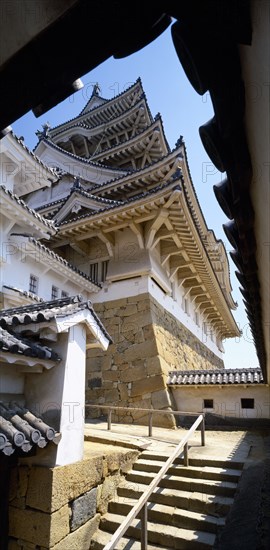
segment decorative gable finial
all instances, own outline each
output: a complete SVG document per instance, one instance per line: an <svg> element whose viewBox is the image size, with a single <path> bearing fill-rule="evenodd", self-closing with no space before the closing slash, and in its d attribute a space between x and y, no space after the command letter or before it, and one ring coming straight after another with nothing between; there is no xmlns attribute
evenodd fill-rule
<svg viewBox="0 0 270 550"><path fill-rule="evenodd" d="M100 96L98 95L102 92L101 91L99 84L96 82L93 87L92 97L93 96L95 96L93 95Z"/></svg>
<svg viewBox="0 0 270 550"><path fill-rule="evenodd" d="M80 179L79 177L75 177L74 179L74 183L72 189L73 190L82 188L81 187Z"/></svg>
<svg viewBox="0 0 270 550"><path fill-rule="evenodd" d="M50 123L48 122L47 122L42 125L43 130L42 131L38 130L36 133L36 134L39 138L44 137L48 137L49 135L49 131L51 127Z"/></svg>

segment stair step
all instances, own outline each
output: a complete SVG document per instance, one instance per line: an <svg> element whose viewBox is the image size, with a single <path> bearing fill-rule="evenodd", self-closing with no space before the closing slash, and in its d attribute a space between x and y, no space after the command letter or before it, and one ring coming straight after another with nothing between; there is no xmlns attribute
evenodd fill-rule
<svg viewBox="0 0 270 550"><path fill-rule="evenodd" d="M98 530L93 536L91 540L91 544L90 549L93 550L103 550L106 544L110 541L112 537L112 533L100 530ZM141 543L139 540L131 539L126 537L122 537L116 546L114 550L141 550ZM168 547L162 546L155 544L156 545L147 544L147 550L172 550Z"/></svg>
<svg viewBox="0 0 270 550"><path fill-rule="evenodd" d="M172 488L161 488L159 487L154 490L149 500L151 502L168 505L197 512L206 513L218 517L226 516L228 513L233 503L233 498L210 494L192 491L176 490ZM125 482L120 484L117 491L119 496L137 499L141 496L148 486L141 483Z"/></svg>
<svg viewBox="0 0 270 550"><path fill-rule="evenodd" d="M167 474L178 475L182 477L190 477L198 479L205 479L225 481L232 481L238 483L241 476L241 471L232 469L225 469L216 467L202 466L203 467L195 466L191 466L187 467L179 464L177 465L173 465L168 469ZM156 460L151 460L151 461L140 458L133 464L133 469L136 470L148 472L157 472L161 469L164 464L164 462Z"/></svg>
<svg viewBox="0 0 270 550"><path fill-rule="evenodd" d="M147 525L148 527L148 539L150 544L157 544L179 550L191 548L194 550L211 550L214 546L216 535L212 533L209 533L197 530L184 529L172 526L168 529L166 525L152 522L149 521ZM102 517L100 523L100 529L114 533L119 526L119 525L123 523L125 516L111 513L109 512ZM141 523L139 519L135 519L127 531L126 535L136 539L140 539L141 531Z"/></svg>
<svg viewBox="0 0 270 550"><path fill-rule="evenodd" d="M167 474L166 474L159 483L159 487L163 487L177 489L182 489L188 491L193 491L212 494L216 494L233 497L238 484L227 481L223 481L199 479L195 479ZM152 472L147 472L132 470L126 475L126 480L129 481L140 483L147 485L151 483L156 474Z"/></svg>
<svg viewBox="0 0 270 550"><path fill-rule="evenodd" d="M191 458L190 456L189 461L190 466L197 466L199 467L204 466L222 468L227 469L242 470L244 466L244 462L240 461L230 460L223 460L207 458ZM140 458L146 460L153 461L151 460L156 460L164 462L168 459L168 455L166 455L161 450L160 454L158 451L153 452L146 450L141 453ZM184 460L180 457L175 459L174 464L183 464Z"/></svg>
<svg viewBox="0 0 270 550"><path fill-rule="evenodd" d="M205 531L213 533L217 533L220 528L224 527L225 523L224 519L188 510L184 510L171 506L162 504L152 503L148 503L148 514L149 520L161 524L189 529ZM119 496L116 500L110 502L108 511L114 514L125 515L125 517L137 502L137 499Z"/></svg>

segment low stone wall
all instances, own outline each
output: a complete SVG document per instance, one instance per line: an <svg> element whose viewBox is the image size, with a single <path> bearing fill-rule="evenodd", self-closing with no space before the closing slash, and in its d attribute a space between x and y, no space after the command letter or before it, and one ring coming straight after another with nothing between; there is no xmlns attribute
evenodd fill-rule
<svg viewBox="0 0 270 550"><path fill-rule="evenodd" d="M113 404L117 406L162 409L174 408L174 403L167 389L166 380L169 371L175 369L204 369L223 367L223 362L203 344L185 327L169 313L149 294L145 293L140 295L94 305L96 311L113 339L113 343L105 353L95 349L87 350L87 377L86 402L90 404ZM118 421L129 423L136 422L145 423L149 420L145 413L131 411L112 417ZM164 427L172 427L176 424L171 414L157 415L154 420L155 424ZM99 416L100 412L94 414L89 408L86 412L88 417Z"/></svg>
<svg viewBox="0 0 270 550"><path fill-rule="evenodd" d="M120 482L124 479L124 475L132 466L140 451L120 449L112 446L112 451L104 456L101 450L97 455L67 466L49 468L38 466L19 465L13 469L10 490L9 525L9 550L89 550L90 542L94 533L98 528L101 515L106 513L109 500L113 497Z"/></svg>

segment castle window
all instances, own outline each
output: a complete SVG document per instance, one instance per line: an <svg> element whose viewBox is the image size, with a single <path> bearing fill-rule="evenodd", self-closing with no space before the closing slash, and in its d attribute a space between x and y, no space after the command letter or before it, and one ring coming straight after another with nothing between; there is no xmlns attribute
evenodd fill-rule
<svg viewBox="0 0 270 550"><path fill-rule="evenodd" d="M62 290L61 294L61 298L64 298L68 297L68 292L67 292L63 290Z"/></svg>
<svg viewBox="0 0 270 550"><path fill-rule="evenodd" d="M104 261L102 261L101 268L101 282L105 282L107 274L108 268L108 262L110 261L106 260Z"/></svg>
<svg viewBox="0 0 270 550"><path fill-rule="evenodd" d="M38 288L38 277L32 274L30 274L29 287L29 292L33 292L31 293L37 294Z"/></svg>
<svg viewBox="0 0 270 550"><path fill-rule="evenodd" d="M58 288L56 286L52 285L51 294L51 299L54 300L58 298Z"/></svg>
<svg viewBox="0 0 270 550"><path fill-rule="evenodd" d="M214 403L213 399L204 399L203 402L203 408L212 409L214 408Z"/></svg>
<svg viewBox="0 0 270 550"><path fill-rule="evenodd" d="M98 282L98 263L92 263L94 264L90 264L90 277L94 283Z"/></svg>
<svg viewBox="0 0 270 550"><path fill-rule="evenodd" d="M241 408L244 409L254 409L254 399L252 398L241 398Z"/></svg>

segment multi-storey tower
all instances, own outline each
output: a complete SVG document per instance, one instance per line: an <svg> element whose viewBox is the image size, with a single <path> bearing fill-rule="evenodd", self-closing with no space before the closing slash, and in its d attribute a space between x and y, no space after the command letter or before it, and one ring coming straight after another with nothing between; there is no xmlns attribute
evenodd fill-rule
<svg viewBox="0 0 270 550"><path fill-rule="evenodd" d="M47 218L54 220L58 232L51 238L50 247L102 286L92 297L95 308L114 341L105 356L92 349L86 394L89 402L165 408L172 404L166 385L166 374L173 369L205 369L222 367L222 341L226 338L238 336L239 331L231 312L237 306L232 298L228 262L224 246L208 228L199 204L189 171L184 141L181 136L174 149L170 148L165 136L161 116L152 117L140 79L129 88L109 101L101 97L98 86L94 87L91 98L78 116L54 128L45 125L42 132L38 132L39 141L34 153L46 164L59 170L59 179L48 187L42 187L24 197L29 205Z"/></svg>

